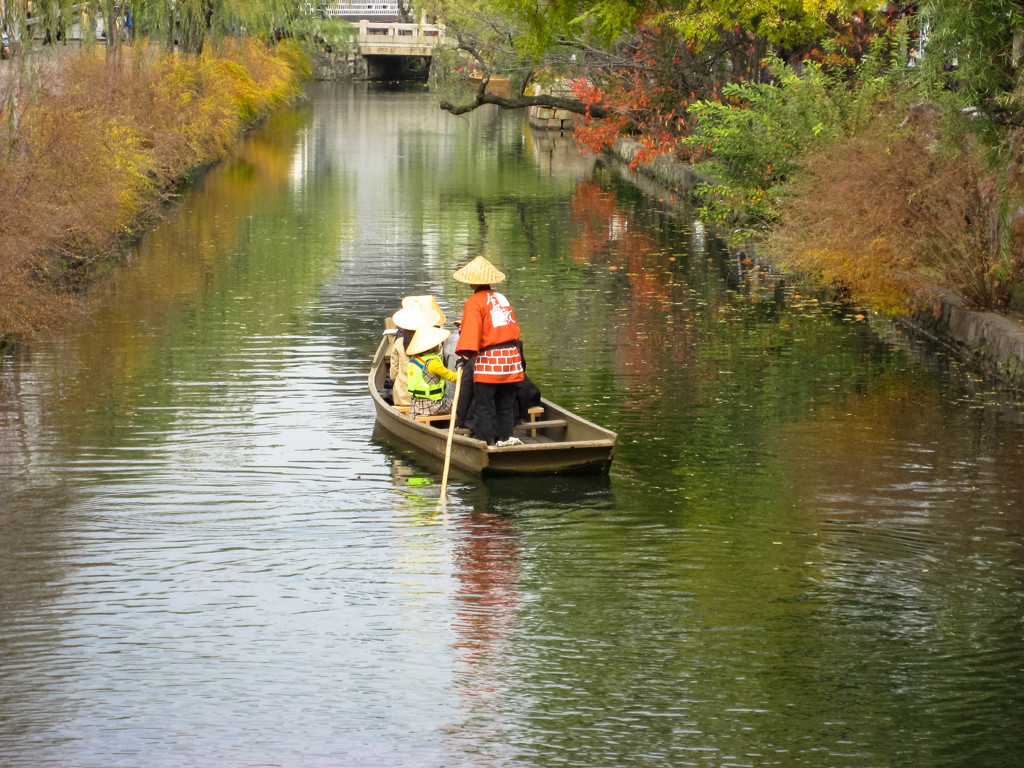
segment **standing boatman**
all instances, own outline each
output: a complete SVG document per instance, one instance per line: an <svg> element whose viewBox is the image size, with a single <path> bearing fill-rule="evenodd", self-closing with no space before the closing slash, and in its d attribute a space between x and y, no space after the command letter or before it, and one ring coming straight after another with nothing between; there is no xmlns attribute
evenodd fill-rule
<svg viewBox="0 0 1024 768"><path fill-rule="evenodd" d="M456 351L461 357L473 359L473 399L470 405L474 436L492 445L503 446L520 444L521 440L512 436L516 417L516 383L524 379L524 367L517 342L520 338L519 327L513 308L504 295L492 289L490 285L504 281L506 276L483 256L478 256L453 274L454 280L472 286L474 294L464 303L459 340Z"/></svg>

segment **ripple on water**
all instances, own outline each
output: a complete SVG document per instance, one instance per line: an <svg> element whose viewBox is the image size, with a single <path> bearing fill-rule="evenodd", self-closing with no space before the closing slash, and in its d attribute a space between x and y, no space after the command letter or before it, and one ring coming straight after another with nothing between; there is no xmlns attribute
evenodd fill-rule
<svg viewBox="0 0 1024 768"><path fill-rule="evenodd" d="M152 237L82 334L42 341L0 366L0 763L11 768L145 766L736 765L1007 765L1021 755L1021 512L1021 434L1009 423L951 402L946 386L831 310L771 287L766 294L686 213L639 195L610 171L531 133L514 117L483 111L455 120L424 94L377 94L320 83L311 106L271 121ZM452 317L467 295L450 277L453 267L478 251L498 259L527 337L527 356L546 395L620 434L611 478L452 479L448 504L439 506L439 468L375 441L365 373L384 319L407 293L433 293Z"/></svg>

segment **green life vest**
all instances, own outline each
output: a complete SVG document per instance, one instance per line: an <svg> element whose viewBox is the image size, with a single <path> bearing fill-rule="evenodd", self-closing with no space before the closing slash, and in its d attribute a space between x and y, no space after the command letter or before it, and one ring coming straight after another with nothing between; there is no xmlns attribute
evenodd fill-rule
<svg viewBox="0 0 1024 768"><path fill-rule="evenodd" d="M436 354L411 356L408 368L408 389L411 396L436 401L441 399L444 395L446 387L445 381L439 377L430 376L437 379L437 383L431 384L427 382L426 377L428 373L427 367L431 359L441 360L440 356Z"/></svg>

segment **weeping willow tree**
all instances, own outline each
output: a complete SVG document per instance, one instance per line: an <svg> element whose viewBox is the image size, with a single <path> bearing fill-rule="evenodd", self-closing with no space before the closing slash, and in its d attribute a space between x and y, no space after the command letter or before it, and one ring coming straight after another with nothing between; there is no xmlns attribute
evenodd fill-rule
<svg viewBox="0 0 1024 768"><path fill-rule="evenodd" d="M131 34L164 41L169 50L176 46L184 53L200 55L208 42L214 44L224 37L252 36L267 39L279 38L291 33L298 21L303 18L306 6L294 0L130 0L128 6ZM114 0L104 0L112 5Z"/></svg>
<svg viewBox="0 0 1024 768"><path fill-rule="evenodd" d="M308 19L310 5L296 0L126 0L96 0L85 3L63 0L0 0L0 25L9 35L16 47L26 47L29 41L52 42L73 24L77 24L85 40L98 41L115 50L125 38L144 38L163 42L167 48L199 56L209 42L213 44L225 37L251 37L277 39L301 30L302 23Z"/></svg>
<svg viewBox="0 0 1024 768"><path fill-rule="evenodd" d="M931 98L953 103L956 107L975 111L1001 126L1024 128L1024 8L1018 0L974 0L964 3L954 0L926 0L919 9L926 24L926 37L921 65L932 87Z"/></svg>
<svg viewBox="0 0 1024 768"><path fill-rule="evenodd" d="M200 56L207 45L216 46L222 39L250 37L270 42L289 36L312 38L311 5L297 0L93 0L87 3L70 0L0 0L0 26L10 39L13 60L4 64L4 71L0 73L0 141L6 133L6 147L11 147L20 122L23 103L33 98L47 57L26 55L34 46L54 44L76 31L84 45L101 44L106 46L109 58L115 58L124 40L144 40L188 55Z"/></svg>

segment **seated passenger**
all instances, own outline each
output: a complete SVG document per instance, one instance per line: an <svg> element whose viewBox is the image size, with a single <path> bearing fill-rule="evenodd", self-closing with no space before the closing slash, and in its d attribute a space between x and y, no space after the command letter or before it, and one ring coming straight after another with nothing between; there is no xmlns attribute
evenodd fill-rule
<svg viewBox="0 0 1024 768"><path fill-rule="evenodd" d="M472 422L469 418L473 396L473 360L459 356L455 351L458 345L461 328L461 317L453 321L456 329L441 346L441 354L444 365L450 369L455 370L460 363L464 366L461 379L459 399L457 405L456 426L472 429ZM456 386L456 382L449 382L448 387L448 396L453 398Z"/></svg>
<svg viewBox="0 0 1024 768"><path fill-rule="evenodd" d="M440 356L440 345L449 336L450 332L432 325L424 325L416 330L406 349L409 359L407 378L408 389L411 399L410 415L414 418L420 416L446 414L450 413L453 397L447 393L445 381L456 381L457 374L443 365Z"/></svg>
<svg viewBox="0 0 1024 768"><path fill-rule="evenodd" d="M433 324L441 326L447 323L447 318L433 295L415 295L403 297L402 302L403 309L413 305L422 306L433 310L439 314L439 321Z"/></svg>
<svg viewBox="0 0 1024 768"><path fill-rule="evenodd" d="M459 340L461 325L461 318L454 320L455 329L443 343L441 349L442 361L447 368L454 369L459 359L459 355L455 351Z"/></svg>
<svg viewBox="0 0 1024 768"><path fill-rule="evenodd" d="M411 402L407 386L407 375L409 359L406 349L416 329L423 325L438 325L444 318L439 312L414 301L409 301L410 296L403 300L403 307L391 317L399 330L391 349L389 373L393 384L392 389L393 405L398 406L410 406Z"/></svg>

